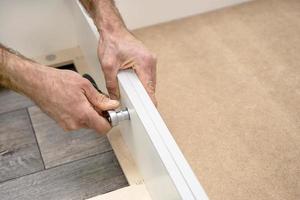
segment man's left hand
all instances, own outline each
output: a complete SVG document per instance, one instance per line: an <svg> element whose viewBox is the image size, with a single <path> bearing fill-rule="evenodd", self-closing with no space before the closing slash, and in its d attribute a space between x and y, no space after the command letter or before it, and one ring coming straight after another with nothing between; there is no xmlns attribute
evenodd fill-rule
<svg viewBox="0 0 300 200"><path fill-rule="evenodd" d="M154 104L157 105L157 102L155 97L156 77L156 56L144 46L142 42L137 39L127 30L116 32L111 34L107 34L103 33L100 38L98 49L98 54L99 58L105 78L106 82L106 86L108 90L109 94L112 99L119 99L119 90L117 80L117 74L119 70L130 68L133 68L141 81L147 92L151 98Z"/></svg>

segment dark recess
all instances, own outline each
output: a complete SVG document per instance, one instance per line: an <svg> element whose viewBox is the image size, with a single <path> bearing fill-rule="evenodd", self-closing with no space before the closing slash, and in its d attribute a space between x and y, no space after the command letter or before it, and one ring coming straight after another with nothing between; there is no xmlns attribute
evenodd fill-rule
<svg viewBox="0 0 300 200"><path fill-rule="evenodd" d="M71 70L77 72L78 72L74 64L72 63L70 64L68 64L63 66L57 67L58 69L67 70Z"/></svg>

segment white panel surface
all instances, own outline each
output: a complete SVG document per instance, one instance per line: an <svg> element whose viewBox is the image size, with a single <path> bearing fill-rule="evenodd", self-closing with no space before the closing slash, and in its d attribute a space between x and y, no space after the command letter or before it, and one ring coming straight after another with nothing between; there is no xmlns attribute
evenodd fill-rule
<svg viewBox="0 0 300 200"><path fill-rule="evenodd" d="M183 199L189 200L198 199L204 200L208 199L207 195L198 181L170 133L163 120L156 109L136 75L132 70L127 70L119 73L118 76L121 94L121 104L129 109L131 120L121 124L121 130L123 137L128 145L143 176L146 185L152 198L156 200Z"/></svg>
<svg viewBox="0 0 300 200"><path fill-rule="evenodd" d="M128 107L131 117L131 121L124 121L119 128L130 150L145 181L145 184L153 200L185 199L188 200L208 200L205 192L192 171L171 135L169 131L136 75L132 70L119 72L118 77L120 88L122 105ZM91 19L84 13L84 9L77 3L74 7L74 13L78 29L78 40L81 48L90 66L96 69L91 74L96 80L97 84L102 88L104 87L103 76L101 75L99 63L96 51L99 35Z"/></svg>

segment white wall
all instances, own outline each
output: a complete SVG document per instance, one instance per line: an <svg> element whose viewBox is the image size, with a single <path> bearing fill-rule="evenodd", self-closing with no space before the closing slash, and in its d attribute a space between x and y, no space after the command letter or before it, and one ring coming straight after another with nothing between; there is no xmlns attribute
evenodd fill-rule
<svg viewBox="0 0 300 200"><path fill-rule="evenodd" d="M250 0L115 0L116 3L127 25L131 29L133 29L151 25L176 19L205 12L240 3L245 2Z"/></svg>
<svg viewBox="0 0 300 200"><path fill-rule="evenodd" d="M77 43L74 31L73 17L68 8L68 4L63 0L0 0L0 42L18 50L25 55L30 57L45 54L70 47L76 46Z"/></svg>
<svg viewBox="0 0 300 200"><path fill-rule="evenodd" d="M77 44L75 31L71 9L69 9L69 3L75 0L0 0L0 42L1 42L19 51L25 55L31 57L42 55L64 49L76 46ZM125 21L130 29L133 29L171 20L199 13L246 1L247 0L115 0Z"/></svg>

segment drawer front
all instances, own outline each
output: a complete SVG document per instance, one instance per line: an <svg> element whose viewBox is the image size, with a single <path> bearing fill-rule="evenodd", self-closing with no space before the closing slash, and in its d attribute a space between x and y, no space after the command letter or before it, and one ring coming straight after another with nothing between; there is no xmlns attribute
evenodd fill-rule
<svg viewBox="0 0 300 200"><path fill-rule="evenodd" d="M190 167L176 143L156 108L153 104L135 73L131 70L125 70L118 73L118 78L121 96L121 102L123 107L127 107L130 113L131 120L122 122L119 127L123 137L128 146L143 177L147 188L153 200L184 199L191 200L195 199L204 200L209 199ZM88 16L80 3L74 1L72 6L74 15L78 43L89 66L87 73L91 74L96 81L101 90L106 91L105 86L104 78L101 70L96 51L99 37L97 30L92 21Z"/></svg>

